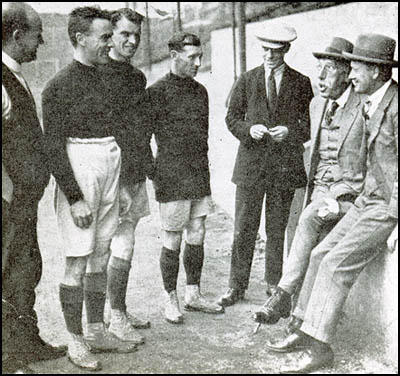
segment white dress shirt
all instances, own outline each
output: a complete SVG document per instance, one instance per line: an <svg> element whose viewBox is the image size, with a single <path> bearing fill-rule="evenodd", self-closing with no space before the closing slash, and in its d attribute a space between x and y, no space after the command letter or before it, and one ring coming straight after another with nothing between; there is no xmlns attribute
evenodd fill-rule
<svg viewBox="0 0 400 376"><path fill-rule="evenodd" d="M278 94L280 89L280 85L282 80L283 73L285 68L285 63L274 69L274 75L276 86L277 96ZM265 74L265 82L267 98L268 98L268 77L269 77L271 73L271 69L265 65L264 64Z"/></svg>
<svg viewBox="0 0 400 376"><path fill-rule="evenodd" d="M367 115L371 118L377 109L385 94L392 82L392 78L385 83L385 84L372 94L368 97L367 101L371 102L370 103Z"/></svg>

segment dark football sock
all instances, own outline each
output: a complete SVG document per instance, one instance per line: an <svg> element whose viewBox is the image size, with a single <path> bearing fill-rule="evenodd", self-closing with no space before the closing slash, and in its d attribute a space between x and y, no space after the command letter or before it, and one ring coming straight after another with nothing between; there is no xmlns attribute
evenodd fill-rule
<svg viewBox="0 0 400 376"><path fill-rule="evenodd" d="M112 256L109 263L108 270L108 278L107 283L111 309L116 309L121 311L126 312L126 299L127 287L129 278L129 274L131 266L130 262L117 257Z"/></svg>
<svg viewBox="0 0 400 376"><path fill-rule="evenodd" d="M82 312L84 296L82 287L68 286L60 283L59 288L59 295L62 309L66 325L68 332L78 335L82 335Z"/></svg>
<svg viewBox="0 0 400 376"><path fill-rule="evenodd" d="M84 278L84 294L86 310L88 324L95 323L103 322L104 316L104 309L106 296L107 278L107 272L101 273L87 273Z"/></svg>
<svg viewBox="0 0 400 376"><path fill-rule="evenodd" d="M160 267L164 286L165 290L169 293L174 290L176 290L178 274L179 272L179 260L180 250L173 250L163 247L161 252L160 261Z"/></svg>
<svg viewBox="0 0 400 376"><path fill-rule="evenodd" d="M187 285L199 285L201 277L203 264L204 260L204 245L194 245L186 243L184 249L183 260L184 266L186 273Z"/></svg>

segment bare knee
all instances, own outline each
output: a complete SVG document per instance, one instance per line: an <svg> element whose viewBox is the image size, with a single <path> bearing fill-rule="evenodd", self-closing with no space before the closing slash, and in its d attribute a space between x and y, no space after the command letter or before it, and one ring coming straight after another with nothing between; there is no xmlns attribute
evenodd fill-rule
<svg viewBox="0 0 400 376"><path fill-rule="evenodd" d="M182 232L180 231L163 231L163 243L164 247L165 247L172 250L179 250L181 245L182 237Z"/></svg>
<svg viewBox="0 0 400 376"><path fill-rule="evenodd" d="M203 217L199 217L197 218L191 219L186 229L186 241L190 244L196 245L200 245L203 244L205 236L205 221L206 217L204 215Z"/></svg>
<svg viewBox="0 0 400 376"><path fill-rule="evenodd" d="M83 286L83 278L85 274L86 270L88 255L83 257L67 257L66 259L65 272L64 276L63 283L68 286Z"/></svg>
<svg viewBox="0 0 400 376"><path fill-rule="evenodd" d="M110 241L106 241L104 242L99 242L96 244L96 248L94 252L90 255L88 259L86 273L104 273L106 272L109 259L110 255Z"/></svg>

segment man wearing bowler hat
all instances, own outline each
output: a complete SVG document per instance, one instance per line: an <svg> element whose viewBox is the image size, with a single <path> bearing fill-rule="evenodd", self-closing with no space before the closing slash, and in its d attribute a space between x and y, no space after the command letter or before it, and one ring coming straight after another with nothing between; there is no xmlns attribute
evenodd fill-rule
<svg viewBox="0 0 400 376"><path fill-rule="evenodd" d="M266 29L257 37L263 50L264 64L245 73L239 78L233 90L226 119L227 127L240 142L232 180L236 185L235 226L232 252L229 288L219 301L221 306L230 306L242 299L248 286L256 237L258 232L263 201L266 195L265 226L267 237L265 263L265 279L268 284L268 294L279 281L281 276L285 230L295 189L306 185L307 180L303 162L304 143L309 139L309 104L313 96L310 80L284 63L285 54L289 51L290 43L297 38L295 29L285 25L278 25Z"/></svg>
<svg viewBox="0 0 400 376"><path fill-rule="evenodd" d="M365 175L366 163L366 143L363 135L364 129L363 118L358 109L362 99L360 95L354 91L349 78L350 62L344 57L343 52L353 52L353 44L342 38L334 37L325 51L312 53L318 60L318 80L319 96L314 97L310 106L311 132L311 158L305 200L306 206L301 215L299 221L282 277L275 292L266 302L260 311L255 313L255 321L273 325L281 318L289 315L291 307L291 297L299 288L306 272L311 252L353 205L354 201L361 192ZM287 332L292 332L301 325L301 320L292 315Z"/></svg>
<svg viewBox="0 0 400 376"><path fill-rule="evenodd" d="M280 342L266 345L272 350L280 352L290 352L304 347L308 348L295 364L290 364L281 369L281 373L304 373L331 366L334 358L330 344L333 338L342 308L351 288L362 270L382 252L386 241L396 236L394 232L398 216L398 85L391 77L393 68L398 66L398 62L394 60L395 40L379 34L365 34L358 37L352 53L344 52L344 56L351 61L351 71L350 76L356 92L366 94L367 98L364 105L359 107L365 119L365 134L368 148L367 157L367 170L364 186L360 195L344 217L318 246L312 252L309 265L294 313L304 321L300 329Z"/></svg>

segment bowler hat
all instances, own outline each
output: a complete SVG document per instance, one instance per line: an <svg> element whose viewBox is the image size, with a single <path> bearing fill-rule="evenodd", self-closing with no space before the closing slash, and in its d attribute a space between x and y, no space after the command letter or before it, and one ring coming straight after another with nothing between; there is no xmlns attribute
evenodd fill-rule
<svg viewBox="0 0 400 376"><path fill-rule="evenodd" d="M255 36L261 41L263 46L270 48L274 48L276 49L284 47L287 44L293 41L297 38L297 34L294 28L284 24L279 24L273 26L271 25L266 28Z"/></svg>
<svg viewBox="0 0 400 376"><path fill-rule="evenodd" d="M396 46L396 41L393 39L383 35L377 34L362 34L358 36L352 53L343 52L343 55L349 60L359 61L381 65L390 65L394 67L398 67L398 62L394 60L394 54Z"/></svg>
<svg viewBox="0 0 400 376"><path fill-rule="evenodd" d="M313 52L313 55L317 58L325 58L339 60L345 60L347 59L343 56L343 52L351 53L353 50L353 44L347 40L343 38L337 37L333 37L331 41L329 46L327 46L324 52Z"/></svg>

